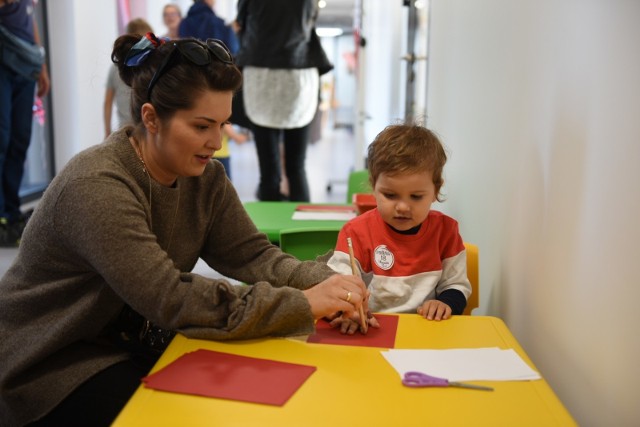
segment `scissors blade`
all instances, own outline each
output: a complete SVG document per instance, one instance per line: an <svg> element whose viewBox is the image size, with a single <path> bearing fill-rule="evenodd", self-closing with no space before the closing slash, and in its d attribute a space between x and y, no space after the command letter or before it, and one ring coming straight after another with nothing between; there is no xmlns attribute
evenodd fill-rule
<svg viewBox="0 0 640 427"><path fill-rule="evenodd" d="M491 387L485 386L466 383L456 382L448 382L449 386L465 388L473 389L478 390L493 391L495 390Z"/></svg>

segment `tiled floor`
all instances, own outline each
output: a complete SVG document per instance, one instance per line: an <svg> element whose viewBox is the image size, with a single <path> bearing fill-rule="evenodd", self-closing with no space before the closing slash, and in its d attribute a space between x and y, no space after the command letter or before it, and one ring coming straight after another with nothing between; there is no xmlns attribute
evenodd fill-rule
<svg viewBox="0 0 640 427"><path fill-rule="evenodd" d="M353 135L348 129L342 128L333 130L329 124L323 132L323 136L321 140L309 146L307 154L307 170L312 202L343 203L346 198L346 179L354 164L354 145ZM256 200L255 193L258 184L259 174L258 163L254 143L250 141L240 145L231 144L231 156L233 180L242 202ZM17 253L17 249L0 248L0 275L4 275ZM204 275L215 277L218 275L201 262L196 265L194 271ZM327 184L331 184L331 192L327 191Z"/></svg>

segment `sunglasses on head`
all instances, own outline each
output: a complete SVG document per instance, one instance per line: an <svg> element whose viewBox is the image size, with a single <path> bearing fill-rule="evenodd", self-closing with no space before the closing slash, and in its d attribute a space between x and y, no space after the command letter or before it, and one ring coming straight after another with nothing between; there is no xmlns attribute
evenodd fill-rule
<svg viewBox="0 0 640 427"><path fill-rule="evenodd" d="M221 40L213 39L208 39L204 42L197 40L176 40L169 43L173 45L173 49L166 57L154 74L149 84L147 92L147 101L150 102L152 90L158 80L167 70L172 63L172 61L177 51L185 58L195 65L202 66L210 64L214 58L225 64L233 64L233 60L230 52Z"/></svg>

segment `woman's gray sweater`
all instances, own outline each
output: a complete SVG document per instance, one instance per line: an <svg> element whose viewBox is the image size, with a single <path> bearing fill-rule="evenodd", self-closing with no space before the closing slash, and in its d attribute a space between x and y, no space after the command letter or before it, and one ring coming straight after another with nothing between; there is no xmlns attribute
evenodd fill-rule
<svg viewBox="0 0 640 427"><path fill-rule="evenodd" d="M325 264L301 262L283 253L258 231L245 211L221 164L212 160L200 177L179 178L173 188L161 186L149 178L128 139L129 128L114 133L106 142L76 155L52 182L39 203L25 230L17 257L0 282L0 425L22 424L42 417L91 376L130 356L108 340L106 333L126 304L157 325L195 338L222 340L308 334L314 330L314 321L308 302L301 291L335 274ZM200 257L218 273L253 285L239 286L189 273Z"/></svg>

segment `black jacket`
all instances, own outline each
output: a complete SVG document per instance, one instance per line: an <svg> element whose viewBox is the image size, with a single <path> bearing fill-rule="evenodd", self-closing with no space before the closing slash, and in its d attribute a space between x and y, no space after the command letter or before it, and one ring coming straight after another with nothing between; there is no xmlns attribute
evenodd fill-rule
<svg viewBox="0 0 640 427"><path fill-rule="evenodd" d="M315 32L315 25L318 9L316 0L239 0L238 7L237 21L240 27L240 49L236 58L237 65L241 67L250 66L285 69L318 68L320 74L324 74L333 68L322 47L319 38Z"/></svg>

